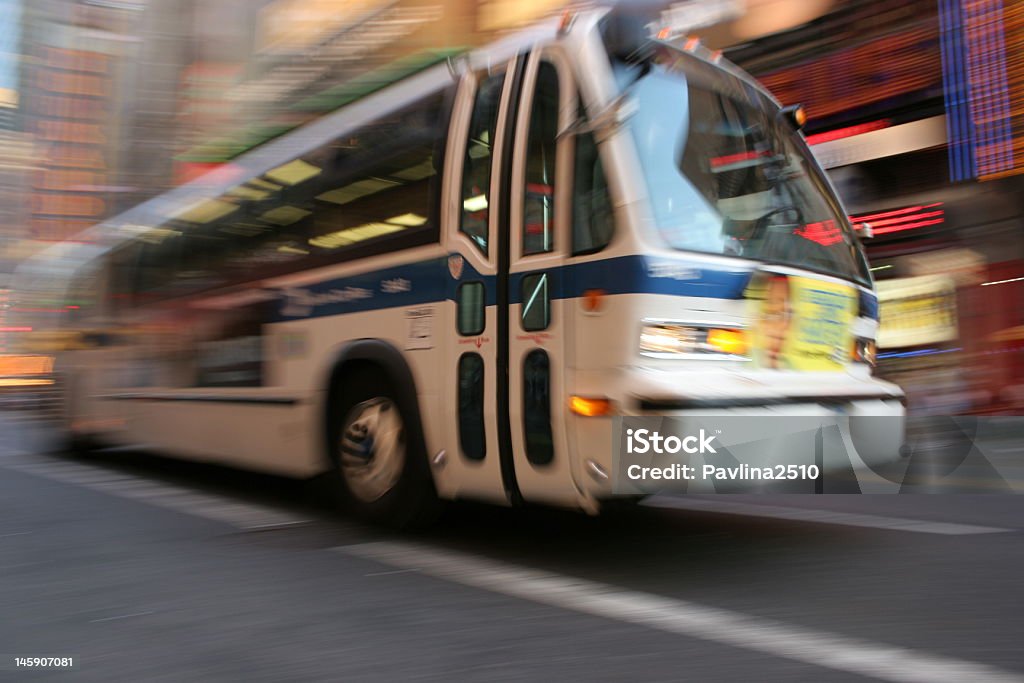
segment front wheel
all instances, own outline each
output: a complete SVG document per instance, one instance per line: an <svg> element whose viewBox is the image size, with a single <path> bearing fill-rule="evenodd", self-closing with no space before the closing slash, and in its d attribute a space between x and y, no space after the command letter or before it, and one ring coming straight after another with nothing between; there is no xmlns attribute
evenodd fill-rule
<svg viewBox="0 0 1024 683"><path fill-rule="evenodd" d="M331 438L332 457L339 486L342 490L346 505L359 517L365 520L401 528L423 526L435 518L438 505L419 424L415 422L413 407L403 405L390 383L375 373L361 372L346 379L343 397L334 413L336 427Z"/></svg>

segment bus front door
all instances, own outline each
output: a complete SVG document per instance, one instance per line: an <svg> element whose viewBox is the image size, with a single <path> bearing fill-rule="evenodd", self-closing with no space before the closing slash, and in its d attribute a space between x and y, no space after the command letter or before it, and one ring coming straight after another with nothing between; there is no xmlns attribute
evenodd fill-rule
<svg viewBox="0 0 1024 683"><path fill-rule="evenodd" d="M569 305L560 296L563 284L561 267L567 257L571 200L571 136L559 136L578 106L568 64L556 53L542 50L517 59L504 68L464 76L456 103L447 175L454 180L447 191L444 219L456 332L446 353L445 463L434 471L439 493L446 498L468 497L510 503L525 501L573 505L577 500L565 429L565 353Z"/></svg>
<svg viewBox="0 0 1024 683"><path fill-rule="evenodd" d="M499 263L499 275L506 287L499 294L499 308L506 302L503 348L499 348L499 360L507 369L507 387L502 391L508 423L508 457L518 494L526 501L574 505L577 499L566 433L566 349L571 300L563 297L566 284L562 267L570 251L572 136L559 136L570 124L577 109L576 92L568 63L554 49L531 53L523 75L520 105L517 112L510 174L507 231L503 231L502 252L508 259Z"/></svg>

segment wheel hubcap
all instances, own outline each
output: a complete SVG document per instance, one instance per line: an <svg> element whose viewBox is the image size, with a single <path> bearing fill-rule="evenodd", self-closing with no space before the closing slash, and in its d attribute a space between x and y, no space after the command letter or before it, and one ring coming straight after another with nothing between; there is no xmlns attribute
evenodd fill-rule
<svg viewBox="0 0 1024 683"><path fill-rule="evenodd" d="M401 474L405 457L405 440L404 427L399 410L393 401L387 398L377 397L355 405L345 418L340 445L340 459L342 471L349 489L354 496L363 502L371 502L380 498L394 488Z"/></svg>

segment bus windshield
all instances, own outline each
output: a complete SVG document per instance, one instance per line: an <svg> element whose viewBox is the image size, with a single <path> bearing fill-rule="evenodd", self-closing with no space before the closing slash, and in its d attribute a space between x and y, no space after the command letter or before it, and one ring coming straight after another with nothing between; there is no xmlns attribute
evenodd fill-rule
<svg viewBox="0 0 1024 683"><path fill-rule="evenodd" d="M860 246L829 186L796 133L784 122L775 118L779 107L762 93L736 76L691 59L678 60L671 66L657 64L632 87L638 110L630 120L647 180L657 229L672 248L728 255L804 268L870 285L870 278Z"/></svg>

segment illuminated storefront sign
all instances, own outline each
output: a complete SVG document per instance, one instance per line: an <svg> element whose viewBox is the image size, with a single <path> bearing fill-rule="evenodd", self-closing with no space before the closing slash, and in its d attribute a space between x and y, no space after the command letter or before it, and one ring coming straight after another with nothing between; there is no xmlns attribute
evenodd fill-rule
<svg viewBox="0 0 1024 683"><path fill-rule="evenodd" d="M1024 110L1018 97L1015 104L1008 85L1008 68L1014 69L1018 81L1022 72L1018 59L1007 61L1007 33L1002 0L939 0L943 63L943 81L950 136L949 155L951 181L998 177L1015 169L1013 121L1024 117ZM1008 37L1016 42L1024 38L1024 32L1019 25L1024 15L1018 3L1008 11L1018 25L1008 24L1015 31ZM1019 91L1019 82L1013 83Z"/></svg>
<svg viewBox="0 0 1024 683"><path fill-rule="evenodd" d="M942 66L940 52L936 43L934 26L925 24L833 53L826 57L809 61L759 76L764 85L783 103L803 103L810 119L819 119L907 94L938 89L942 82Z"/></svg>
<svg viewBox="0 0 1024 683"><path fill-rule="evenodd" d="M879 298L881 323L877 342L879 349L900 348L937 344L955 341L958 336L956 306L956 291L954 279L943 276L920 276L916 277L878 281L876 285Z"/></svg>
<svg viewBox="0 0 1024 683"><path fill-rule="evenodd" d="M942 202L925 204L850 217L852 224L865 223L870 224L875 235L880 235L924 227L941 225L944 221L944 211Z"/></svg>
<svg viewBox="0 0 1024 683"><path fill-rule="evenodd" d="M947 143L946 116L936 116L891 127L886 121L874 122L814 135L807 137L807 141L819 163L827 169L858 163L874 159L942 146Z"/></svg>
<svg viewBox="0 0 1024 683"><path fill-rule="evenodd" d="M109 207L102 193L108 189L108 167L106 151L110 143L106 123L112 89L111 80L111 56L100 52L42 45L38 46L35 65L29 80L30 90L27 106L32 119L31 128L44 153L33 182L30 200L30 236L36 240L53 241L66 239L105 217Z"/></svg>

